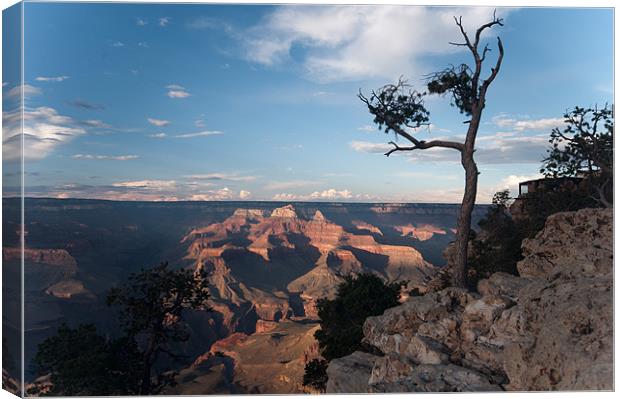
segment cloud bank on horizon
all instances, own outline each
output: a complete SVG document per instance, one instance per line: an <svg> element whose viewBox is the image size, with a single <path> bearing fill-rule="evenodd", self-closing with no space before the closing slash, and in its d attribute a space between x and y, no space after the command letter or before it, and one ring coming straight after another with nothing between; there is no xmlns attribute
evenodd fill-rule
<svg viewBox="0 0 620 399"><path fill-rule="evenodd" d="M177 4L105 4L27 3L25 9L26 63L24 83L7 71L3 83L3 160L8 163L20 161L21 118L23 114L27 195L43 197L173 201L178 200L217 200L461 202L463 173L454 151L435 149L383 157L393 138L379 131L356 94L360 90L367 92L405 75L413 85L423 89L425 75L451 64L470 63L469 54L447 42L460 40L453 16L462 16L468 32L492 18L493 9L482 7L358 6L260 6ZM496 13L505 19L505 27L488 32L482 39L493 47L495 34L501 36L507 50L501 73L491 88L478 138L476 158L481 171L478 202L489 202L495 190L515 187L519 181L537 177L540 162L546 153L550 129L563 124L562 113L575 105L586 106L613 101L613 12L609 9L498 9ZM464 117L441 96L427 99L432 125L415 133L422 138L464 139ZM4 196L15 195L18 179L5 167ZM23 112L19 100L24 95Z"/></svg>

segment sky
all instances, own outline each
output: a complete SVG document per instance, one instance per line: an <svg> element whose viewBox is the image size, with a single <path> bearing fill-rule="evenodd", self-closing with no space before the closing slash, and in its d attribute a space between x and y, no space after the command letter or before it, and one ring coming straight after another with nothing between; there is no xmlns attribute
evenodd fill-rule
<svg viewBox="0 0 620 399"><path fill-rule="evenodd" d="M26 195L40 197L170 201L175 200L255 200L389 202L460 202L465 178L457 151L435 149L383 156L394 136L379 131L357 93L367 93L403 76L415 87L424 90L424 76L452 64L471 63L471 55L462 47L451 46L448 42L461 40L453 16L462 16L467 32L492 19L493 9L482 7L356 6L43 3L24 4L24 82L9 64L11 29L17 29L9 11L4 12L3 138L4 196L15 195L15 163L19 161L19 99L23 83L24 101ZM477 142L476 160L480 171L477 202L488 203L496 191L509 187L515 193L518 181L536 178L546 151L551 128L563 126L563 112L575 106L602 106L613 101L613 13L611 9L561 8L499 8L496 15L504 19L504 27L495 27L482 38L492 49L483 73L488 74L497 54L496 35L504 42L505 55L500 73L489 90ZM466 117L450 106L449 98L433 96L426 99L432 125L415 132L421 139L446 138L463 141Z"/></svg>

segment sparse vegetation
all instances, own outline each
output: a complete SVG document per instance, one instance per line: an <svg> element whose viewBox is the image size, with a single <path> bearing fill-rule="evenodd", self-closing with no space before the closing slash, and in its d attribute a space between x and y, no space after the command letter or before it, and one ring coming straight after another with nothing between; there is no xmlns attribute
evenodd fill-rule
<svg viewBox="0 0 620 399"><path fill-rule="evenodd" d="M479 221L480 233L471 238L471 249L468 262L470 266L468 270L467 283L469 289L475 290L479 280L486 278L496 272L505 272L517 275L516 263L522 258L521 251L522 234L519 227L511 217L508 210L510 202L508 189L494 194L493 204L483 219Z"/></svg>
<svg viewBox="0 0 620 399"><path fill-rule="evenodd" d="M154 366L159 355L165 354L174 359L179 358L172 350L171 344L188 340L190 335L181 319L184 308L208 310L207 301L209 297L207 281L204 275L186 270L171 270L165 262L154 268L143 270L130 276L127 283L110 291L107 300L109 305L120 306L120 321L125 333L122 337L113 339L99 335L93 325L81 325L74 329L62 324L55 336L50 337L40 344L34 360L37 375L50 375L51 389L44 394L62 396L145 395L159 393L165 387L175 385L175 372L159 372L152 378Z"/></svg>
<svg viewBox="0 0 620 399"><path fill-rule="evenodd" d="M140 394L145 395L159 392L163 387L175 384L174 375L169 373L158 373L154 382L151 376L152 370L159 355L163 353L174 359L179 359L179 355L173 352L170 344L189 340L189 333L181 320L183 311L189 308L193 309L208 310L209 293L207 280L202 273L185 270L171 270L165 262L158 266L130 275L127 283L110 291L107 299L108 305L118 305L120 309L120 320L127 336L142 343L142 360L143 364Z"/></svg>
<svg viewBox="0 0 620 399"><path fill-rule="evenodd" d="M591 198L603 207L611 207L613 200L613 132L614 128L613 107L606 106L602 109L576 107L564 114L565 124L564 129L556 128L552 130L550 140L551 146L540 170L546 177L576 177L582 174L585 178L583 184L587 190L591 191Z"/></svg>
<svg viewBox="0 0 620 399"><path fill-rule="evenodd" d="M303 380L303 385L317 390L321 392L325 391L327 380L327 376L326 372L328 364L327 360L321 359L314 359L305 364L305 370Z"/></svg>
<svg viewBox="0 0 620 399"><path fill-rule="evenodd" d="M48 392L42 392L43 395L56 396L74 396L135 395L139 393L142 366L141 357L136 342L128 338L108 339L98 334L94 325L81 325L76 328L71 328L64 324L58 330L56 335L48 338L39 345L34 361L35 372L39 375L50 375L51 385Z"/></svg>
<svg viewBox="0 0 620 399"><path fill-rule="evenodd" d="M606 106L602 109L576 107L564 114L566 126L562 129L554 128L550 135L551 146L540 170L548 179L534 192L523 194L519 199L523 204L524 210L518 219L513 219L509 214L510 198L508 189L495 194L492 206L485 217L478 223L482 231L470 239L471 250L468 260L469 268L467 278L467 284L470 289L475 289L478 281L500 271L518 275L516 267L517 262L522 259L521 244L523 239L533 237L543 228L547 217L558 212L575 211L589 207L608 207L613 205L613 136L614 122L612 109Z"/></svg>
<svg viewBox="0 0 620 399"><path fill-rule="evenodd" d="M345 356L359 350L371 352L372 348L368 348L362 343L363 333L363 325L367 317L381 315L386 309L399 305L398 299L404 282L396 282L387 284L374 274L361 274L357 276L346 276L344 281L338 286L336 297L332 299L320 299L317 303L318 313L321 328L315 334L321 355L326 361ZM316 363L309 370L312 374L307 376L309 381L323 381L318 373L322 370Z"/></svg>

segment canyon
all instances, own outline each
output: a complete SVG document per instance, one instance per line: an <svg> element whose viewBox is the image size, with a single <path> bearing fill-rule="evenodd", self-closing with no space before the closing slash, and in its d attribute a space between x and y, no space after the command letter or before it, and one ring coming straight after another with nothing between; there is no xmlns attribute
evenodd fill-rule
<svg viewBox="0 0 620 399"><path fill-rule="evenodd" d="M336 287L345 275L370 272L387 281L407 281L408 286L424 292L427 283L444 264L441 252L453 238L458 206L446 204L353 204L331 203L219 202L183 202L163 203L36 199L27 198L25 203L29 211L25 223L26 361L34 356L37 344L54 333L60 323L94 323L100 331L110 334L119 333L114 313L104 303L107 290L125 280L130 273L166 261L176 268L203 269L209 273L213 312L186 312L185 318L192 337L177 349L192 361L184 363L164 358L162 366L180 371L178 385L171 393L249 392L278 393L304 392L301 382L304 363L319 355L313 335L317 328L316 300L334 295ZM3 272L6 279L19 279L19 227L18 202L3 198L4 212ZM484 213L485 207L478 207L473 217L478 220ZM35 377L27 373L26 380ZM15 340L15 332L8 337ZM4 296L12 297L10 290Z"/></svg>

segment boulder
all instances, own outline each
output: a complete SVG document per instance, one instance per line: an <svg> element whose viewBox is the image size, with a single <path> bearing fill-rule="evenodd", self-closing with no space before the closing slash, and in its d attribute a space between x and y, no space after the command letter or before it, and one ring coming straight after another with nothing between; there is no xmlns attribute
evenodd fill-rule
<svg viewBox="0 0 620 399"><path fill-rule="evenodd" d="M332 360L327 369L328 381L326 387L326 393L367 393L369 389L368 383L375 361L379 357L363 352L357 351L350 355L342 358Z"/></svg>

